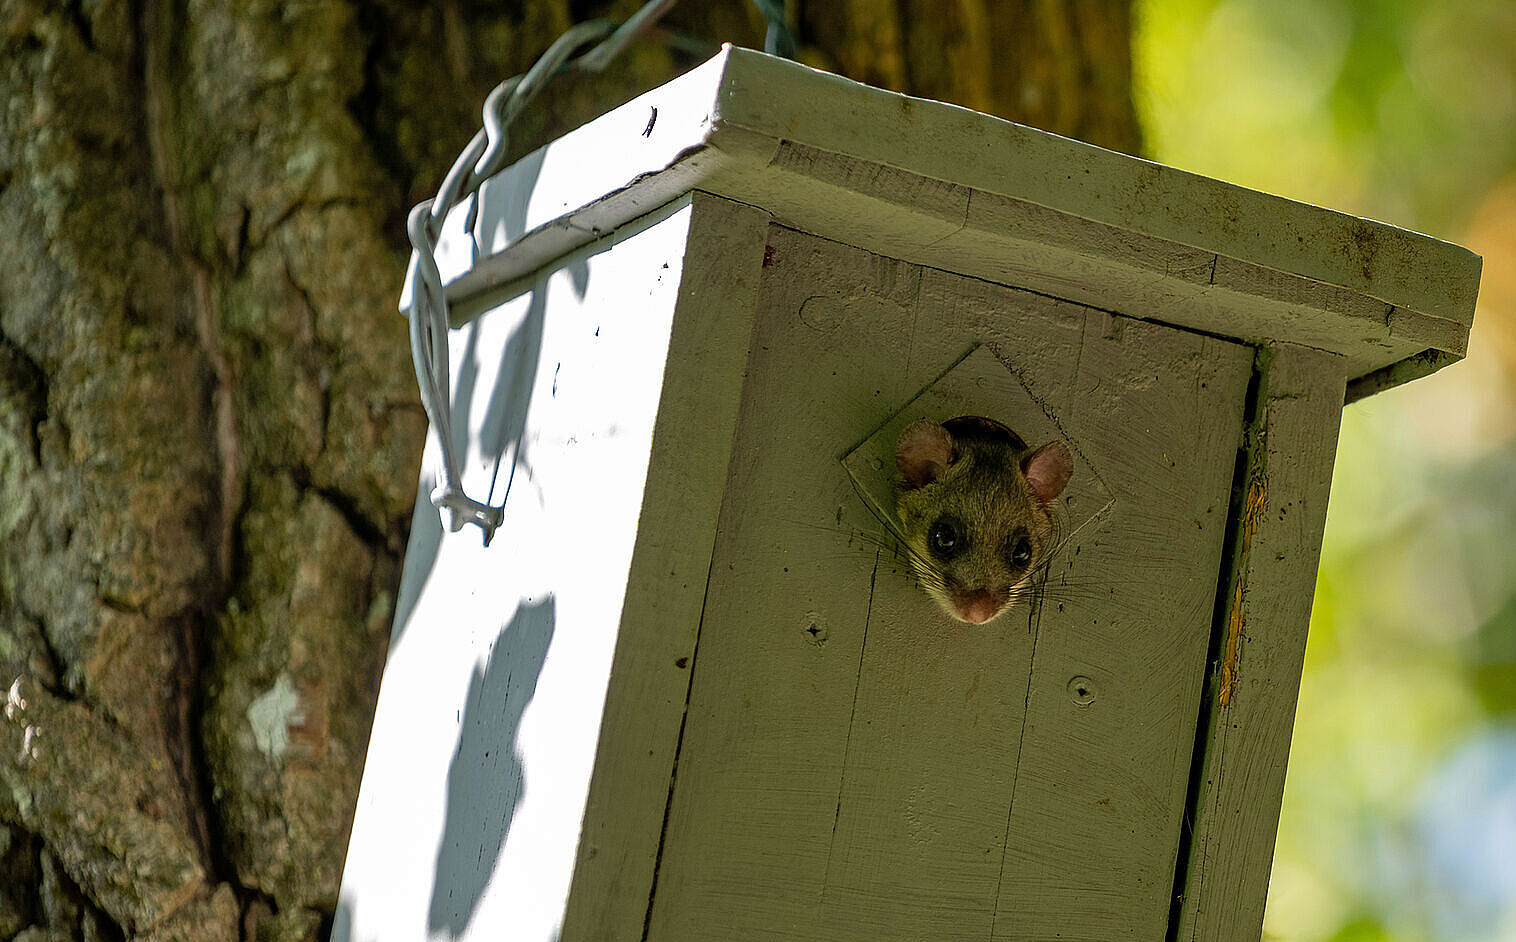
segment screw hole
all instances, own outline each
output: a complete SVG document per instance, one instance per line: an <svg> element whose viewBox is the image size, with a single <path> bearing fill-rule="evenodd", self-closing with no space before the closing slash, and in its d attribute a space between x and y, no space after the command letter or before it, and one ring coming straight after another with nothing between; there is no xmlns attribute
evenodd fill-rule
<svg viewBox="0 0 1516 942"><path fill-rule="evenodd" d="M824 645L827 641L829 636L828 630L817 615L813 613L807 617L803 631L809 642L818 646Z"/></svg>

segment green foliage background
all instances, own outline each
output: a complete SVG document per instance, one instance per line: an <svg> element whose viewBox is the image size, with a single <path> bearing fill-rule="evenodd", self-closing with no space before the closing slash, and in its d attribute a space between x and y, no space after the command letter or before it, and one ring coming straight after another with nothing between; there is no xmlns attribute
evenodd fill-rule
<svg viewBox="0 0 1516 942"><path fill-rule="evenodd" d="M1467 360L1423 380L1347 408L1343 426L1266 917L1265 938L1293 942L1491 942L1516 939L1516 2L1484 0L1141 0L1136 40L1139 103L1152 156L1171 165L1415 229L1468 246L1486 258L1479 305Z"/></svg>

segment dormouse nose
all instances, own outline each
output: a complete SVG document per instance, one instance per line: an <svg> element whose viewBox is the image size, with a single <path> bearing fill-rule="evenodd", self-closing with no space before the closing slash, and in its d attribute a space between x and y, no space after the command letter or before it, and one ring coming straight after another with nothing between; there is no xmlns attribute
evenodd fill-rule
<svg viewBox="0 0 1516 942"><path fill-rule="evenodd" d="M982 624L993 618L1000 610L1001 600L987 589L977 589L957 595L954 599L954 609L961 619L972 624Z"/></svg>

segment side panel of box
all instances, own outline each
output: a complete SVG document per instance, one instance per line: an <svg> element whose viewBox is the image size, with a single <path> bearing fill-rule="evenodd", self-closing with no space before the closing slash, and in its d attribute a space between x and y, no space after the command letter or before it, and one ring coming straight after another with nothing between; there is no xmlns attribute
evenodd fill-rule
<svg viewBox="0 0 1516 942"><path fill-rule="evenodd" d="M769 220L766 212L718 197L695 192L641 510L574 876L561 942L636 942L642 938L661 844L679 737L683 727L697 636L736 427Z"/></svg>
<svg viewBox="0 0 1516 942"><path fill-rule="evenodd" d="M1344 395L1345 363L1333 353L1276 343L1260 351L1256 398L1246 454L1246 479L1238 490L1240 501L1224 598L1213 646L1216 660L1206 698L1193 787L1193 832L1183 870L1176 939L1182 942L1255 942L1260 935L1286 773Z"/></svg>
<svg viewBox="0 0 1516 942"><path fill-rule="evenodd" d="M706 224L696 196L684 198L567 257L451 335L454 423L467 490L505 507L503 524L488 548L474 528L445 534L426 496L434 480L435 442L427 457L333 935L337 940L499 939L546 942L560 937L572 877L592 884L612 879L581 871L581 830L614 860L613 877L645 884L632 892L645 907L688 672L674 665L692 646L726 462L752 304L726 321L690 324L687 277L702 262L691 233ZM626 824L597 810L603 795L590 784L594 770L643 784L628 800ZM646 764L628 763L629 740L609 755L600 743L625 737L625 715L636 711L645 723L635 734ZM642 518L651 507L669 510L671 491L687 492L692 503L651 527ZM761 224L747 207L734 207L756 234L751 269L761 261ZM690 396L689 382L705 377L718 390L710 401ZM603 721L608 689L624 681L633 685L609 697L618 714ZM708 356L698 364L665 361L690 356L694 345ZM738 350L720 349L735 336Z"/></svg>

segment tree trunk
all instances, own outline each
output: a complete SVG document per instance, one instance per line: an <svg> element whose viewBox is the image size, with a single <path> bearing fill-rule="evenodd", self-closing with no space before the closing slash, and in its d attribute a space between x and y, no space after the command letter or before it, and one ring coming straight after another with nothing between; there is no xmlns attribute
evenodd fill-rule
<svg viewBox="0 0 1516 942"><path fill-rule="evenodd" d="M404 213L431 192L476 127L486 91L520 70L576 19L627 15L637 3L402 4L394 0L234 2L0 0L0 460L0 686L9 687L0 732L0 939L323 939L335 902L426 432L396 299L405 266ZM1130 6L1121 0L1048 3L1031 0L847 0L830 5L791 3L805 61L879 85L961 103L1130 152L1139 145L1130 92ZM512 147L517 154L690 67L696 59L644 42L601 76L564 78L516 123ZM761 46L763 22L748 3L676 7L665 25L681 35Z"/></svg>

